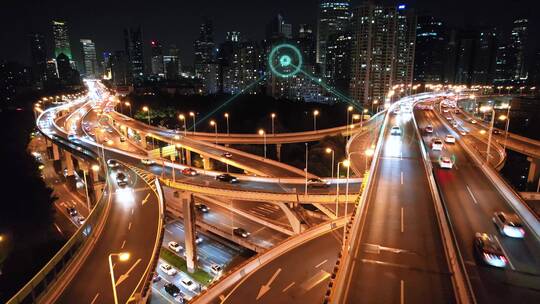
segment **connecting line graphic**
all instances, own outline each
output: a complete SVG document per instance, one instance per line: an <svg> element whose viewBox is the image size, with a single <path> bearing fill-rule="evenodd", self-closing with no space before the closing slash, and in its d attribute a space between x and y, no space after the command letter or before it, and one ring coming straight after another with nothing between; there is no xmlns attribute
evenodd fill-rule
<svg viewBox="0 0 540 304"><path fill-rule="evenodd" d="M262 81L266 79L267 75L263 75L263 76L253 82L237 93L232 96L220 105L214 109L209 113L206 115L195 124L195 127L205 121L221 109L233 101L240 95L249 90L254 86ZM192 131L193 127L193 126L189 128L187 129Z"/></svg>

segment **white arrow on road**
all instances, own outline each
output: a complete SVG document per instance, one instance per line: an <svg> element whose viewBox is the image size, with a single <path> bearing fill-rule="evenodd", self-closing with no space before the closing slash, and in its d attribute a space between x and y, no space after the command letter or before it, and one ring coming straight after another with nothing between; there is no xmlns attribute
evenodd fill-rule
<svg viewBox="0 0 540 304"><path fill-rule="evenodd" d="M128 271L124 274L120 276L115 285L115 286L119 286L122 282L128 278L130 273L141 261L141 259L139 258Z"/></svg>
<svg viewBox="0 0 540 304"><path fill-rule="evenodd" d="M148 193L144 199L142 201L142 205L143 205L147 202L150 195L150 193Z"/></svg>
<svg viewBox="0 0 540 304"><path fill-rule="evenodd" d="M270 286L272 283L274 281L281 271L281 268L279 268L273 275L270 279L266 284L262 285L257 296L256 300L259 300L265 294L270 290Z"/></svg>

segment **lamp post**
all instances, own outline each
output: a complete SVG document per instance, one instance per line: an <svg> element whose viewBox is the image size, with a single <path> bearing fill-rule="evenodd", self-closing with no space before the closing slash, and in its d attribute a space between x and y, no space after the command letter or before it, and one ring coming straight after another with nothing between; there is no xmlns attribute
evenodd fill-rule
<svg viewBox="0 0 540 304"><path fill-rule="evenodd" d="M316 125L316 121L318 114L319 116L319 112L318 110L314 110L313 113L313 117L314 129L315 133L317 130Z"/></svg>
<svg viewBox="0 0 540 304"><path fill-rule="evenodd" d="M494 125L495 111L493 107L489 106L483 106L479 109L484 113L491 111L492 113L488 137L488 144L486 154L486 163L489 164L489 160L491 144L493 129Z"/></svg>
<svg viewBox="0 0 540 304"><path fill-rule="evenodd" d="M364 115L368 113L368 109L364 108L361 115L360 128L362 132L363 124Z"/></svg>
<svg viewBox="0 0 540 304"><path fill-rule="evenodd" d="M506 121L505 132L504 145L503 143L504 149L506 152L506 147L508 135L509 130L510 114L509 114L511 106L509 105L506 106L507 110L507 114L505 115L501 115L499 116L499 120L504 121Z"/></svg>
<svg viewBox="0 0 540 304"><path fill-rule="evenodd" d="M147 112L148 125L151 125L150 118L150 108L146 106L145 106L142 108L144 112ZM155 143L153 135L152 137L152 149L156 148L155 147Z"/></svg>
<svg viewBox="0 0 540 304"><path fill-rule="evenodd" d="M333 180L334 176L334 169L333 171L334 165L334 158L335 154L334 150L328 147L329 148L325 148L327 149L325 150L327 154L331 154L331 177Z"/></svg>
<svg viewBox="0 0 540 304"><path fill-rule="evenodd" d="M268 157L267 156L266 138L266 132L262 129L261 128L258 132L259 135L262 136L263 136L264 146L264 158Z"/></svg>
<svg viewBox="0 0 540 304"><path fill-rule="evenodd" d="M374 113L375 112L374 109L374 105L378 105L378 101L379 100L374 100L372 103L371 109L372 111L370 112ZM378 106L377 107L377 114L378 112Z"/></svg>
<svg viewBox="0 0 540 304"><path fill-rule="evenodd" d="M211 120L210 123L210 125L214 127L215 135L215 143L217 146L217 123L213 120Z"/></svg>
<svg viewBox="0 0 540 304"><path fill-rule="evenodd" d="M307 184L307 180L308 164L308 155L309 151L308 148L308 144L306 141L305 146L305 195L307 198L307 188L308 188Z"/></svg>
<svg viewBox="0 0 540 304"><path fill-rule="evenodd" d="M354 110L353 106L349 106L347 107L346 118L346 125L347 127L346 132L346 136L344 137L348 138L349 134L349 120L350 112L351 112Z"/></svg>
<svg viewBox="0 0 540 304"><path fill-rule="evenodd" d="M229 127L229 115L228 113L224 113L224 117L226 118L226 126L227 134L229 137L230 132Z"/></svg>
<svg viewBox="0 0 540 304"><path fill-rule="evenodd" d="M276 135L275 134L275 124L274 122L276 115L275 113L271 113L271 120L272 132L272 136Z"/></svg>
<svg viewBox="0 0 540 304"><path fill-rule="evenodd" d="M187 128L186 117L182 114L180 114L179 117L179 119L183 121L184 132L184 136L187 136Z"/></svg>
<svg viewBox="0 0 540 304"><path fill-rule="evenodd" d="M111 253L108 255L109 269L111 276L111 280L113 292L114 302L116 304L118 304L118 298L117 294L116 285L113 267L112 260L112 256L118 257L119 261L124 262L129 260L130 256L130 254L126 252L121 252L119 253Z"/></svg>
<svg viewBox="0 0 540 304"><path fill-rule="evenodd" d="M339 194L340 176L340 165L343 165L348 164L347 160L343 160L343 161L337 163L336 168L336 172L337 172L336 176L337 180L336 185L336 215L338 218L339 214Z"/></svg>
<svg viewBox="0 0 540 304"><path fill-rule="evenodd" d="M347 211L349 196L349 186L350 166L350 154L352 153L349 153L347 159L343 161L343 167L344 165L347 169L346 180L346 193L344 214L345 218L347 215ZM344 229L343 233L343 237L342 246L345 246L345 242L346 230L348 229Z"/></svg>
<svg viewBox="0 0 540 304"><path fill-rule="evenodd" d="M193 112L189 112L189 117L190 115L193 119L193 133L194 135L196 131L195 127L196 129L196 114Z"/></svg>

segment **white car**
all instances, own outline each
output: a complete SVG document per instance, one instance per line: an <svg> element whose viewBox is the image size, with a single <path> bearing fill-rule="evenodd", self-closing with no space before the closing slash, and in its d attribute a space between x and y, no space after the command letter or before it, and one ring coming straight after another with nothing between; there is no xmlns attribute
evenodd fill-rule
<svg viewBox="0 0 540 304"><path fill-rule="evenodd" d="M470 122L471 124L475 124L478 122L474 119L471 119Z"/></svg>
<svg viewBox="0 0 540 304"><path fill-rule="evenodd" d="M445 156L439 158L439 164L440 168L447 169L452 169L453 165L453 164L450 158Z"/></svg>
<svg viewBox="0 0 540 304"><path fill-rule="evenodd" d="M161 263L163 264L160 264L160 269L165 273L170 276L173 276L177 274L177 270L172 267L171 265L165 263Z"/></svg>
<svg viewBox="0 0 540 304"><path fill-rule="evenodd" d="M401 128L398 126L393 126L391 129L390 134L393 135L399 135L397 136L401 135Z"/></svg>
<svg viewBox="0 0 540 304"><path fill-rule="evenodd" d="M217 275L221 274L223 269L221 268L223 267L217 264L213 263L210 267L212 274L213 272L216 276Z"/></svg>
<svg viewBox="0 0 540 304"><path fill-rule="evenodd" d="M172 241L168 242L168 248L172 250L172 251L179 252L183 249L181 245L176 242Z"/></svg>
<svg viewBox="0 0 540 304"><path fill-rule="evenodd" d="M446 135L445 140L446 143L455 143L456 141L455 137L452 135Z"/></svg>
<svg viewBox="0 0 540 304"><path fill-rule="evenodd" d="M433 133L433 126L431 125L429 125L425 127L425 132L428 133Z"/></svg>
<svg viewBox="0 0 540 304"><path fill-rule="evenodd" d="M495 212L494 216L492 219L495 224L499 230L501 234L514 238L524 238L525 234L525 230L523 228L521 221L517 215L501 212Z"/></svg>
<svg viewBox="0 0 540 304"><path fill-rule="evenodd" d="M141 163L145 165L151 165L155 164L155 161L151 159L141 159Z"/></svg>
<svg viewBox="0 0 540 304"><path fill-rule="evenodd" d="M442 141L438 138L434 138L432 142L432 150L437 151L442 151L444 145Z"/></svg>
<svg viewBox="0 0 540 304"><path fill-rule="evenodd" d="M117 161L113 159L109 159L108 161L107 159L107 164L109 168L118 168L120 165Z"/></svg>
<svg viewBox="0 0 540 304"><path fill-rule="evenodd" d="M196 289L196 284L191 280L187 278L182 278L180 282L186 289L193 291Z"/></svg>

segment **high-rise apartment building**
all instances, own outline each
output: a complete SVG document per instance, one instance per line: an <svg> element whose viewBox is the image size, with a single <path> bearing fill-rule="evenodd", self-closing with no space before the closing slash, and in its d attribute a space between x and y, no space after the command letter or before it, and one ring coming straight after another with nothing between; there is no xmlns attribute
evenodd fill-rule
<svg viewBox="0 0 540 304"><path fill-rule="evenodd" d="M81 39L80 41L82 45L83 60L85 71L85 77L90 78L94 78L98 77L98 66L95 45L93 41L89 39Z"/></svg>
<svg viewBox="0 0 540 304"><path fill-rule="evenodd" d="M130 79L136 80L140 80L144 75L144 66L143 43L142 30L140 26L133 28L128 28L124 29L125 54L127 55L130 67L131 73Z"/></svg>
<svg viewBox="0 0 540 304"><path fill-rule="evenodd" d="M494 28L487 28L489 29L484 29L477 32L477 38L475 50L475 58L473 66L472 84L481 85L490 85L493 83L494 79L496 63L496 59L498 40L497 30Z"/></svg>
<svg viewBox="0 0 540 304"><path fill-rule="evenodd" d="M412 80L416 23L415 17L402 5L395 7L388 7L367 3L353 9L352 29L353 43L351 58L352 69L350 87L350 94L352 98L368 105L376 100L383 101L394 84L410 84Z"/></svg>
<svg viewBox="0 0 540 304"><path fill-rule="evenodd" d="M326 67L326 55L328 51L328 46L332 45L331 40L335 39L348 30L351 16L350 4L350 0L322 0L319 5L319 12L317 28L317 61L321 66L323 74L325 73Z"/></svg>
<svg viewBox="0 0 540 304"><path fill-rule="evenodd" d="M67 22L58 20L53 20L52 23L53 32L54 46L54 56L55 58L62 53L64 54L71 60L73 59L69 40Z"/></svg>
<svg viewBox="0 0 540 304"><path fill-rule="evenodd" d="M524 84L527 78L527 72L525 64L525 56L526 48L528 41L528 19L518 19L513 22L513 27L511 33L509 48L509 60L511 60L510 64L512 69L513 82L516 84Z"/></svg>
<svg viewBox="0 0 540 304"><path fill-rule="evenodd" d="M198 39L194 42L195 58L194 66L195 68L195 75L200 78L204 78L204 71L208 71L207 64L215 62L215 46L213 34L213 24L208 18L204 18L202 23L200 27L200 31Z"/></svg>
<svg viewBox="0 0 540 304"><path fill-rule="evenodd" d="M29 35L30 41L31 66L32 74L32 83L38 87L42 87L44 82L47 78L47 65L46 50L44 36L39 33L33 33Z"/></svg>
<svg viewBox="0 0 540 304"><path fill-rule="evenodd" d="M416 33L415 58L414 63L414 81L426 83L439 83L443 82L444 70L445 49L447 41L444 26L442 21L432 16L419 16L417 20Z"/></svg>

